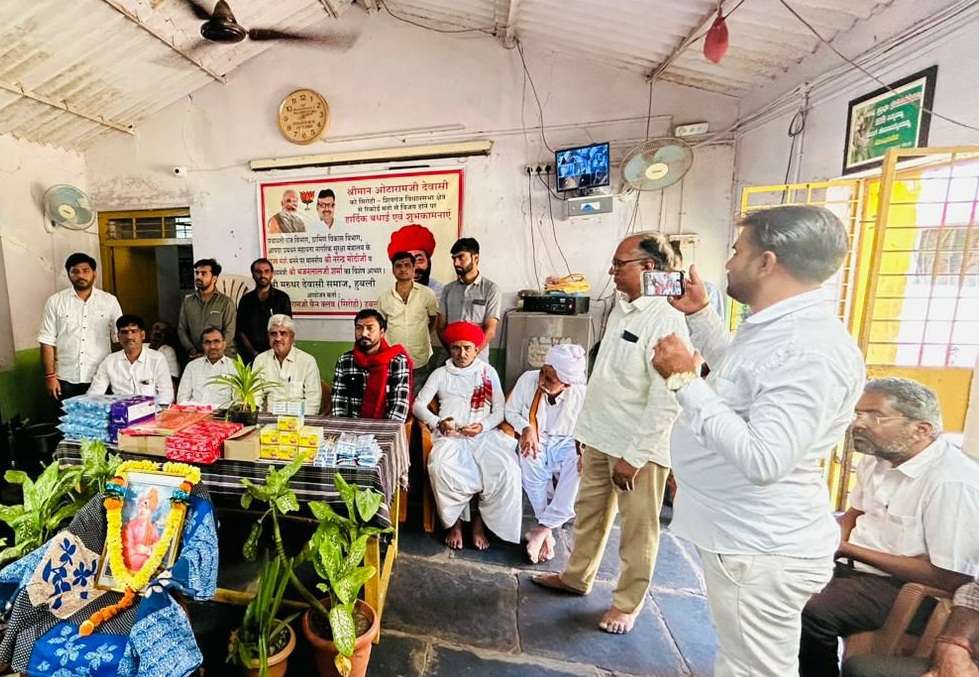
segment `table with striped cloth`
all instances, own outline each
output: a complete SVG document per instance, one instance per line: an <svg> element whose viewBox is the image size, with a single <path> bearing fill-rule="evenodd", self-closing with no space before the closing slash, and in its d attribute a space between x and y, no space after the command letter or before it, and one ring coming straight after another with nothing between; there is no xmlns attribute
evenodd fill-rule
<svg viewBox="0 0 979 677"><path fill-rule="evenodd" d="M343 506L333 478L338 471L350 484L381 491L386 498L374 520L376 526L386 527L391 526L390 506L397 489L407 486L409 456L404 426L396 422L384 420L346 419L331 417L305 417L306 425L323 426L325 434L338 434L344 432L360 434L373 433L384 455L377 467L317 467L310 465L303 465L290 482L301 504L316 499ZM213 464L200 466L202 482L211 494L239 496L245 491L240 481L244 477L256 483L263 483L268 463L220 459ZM80 463L80 442L64 440L58 445L54 455L57 460L67 463ZM146 458L157 461L166 460L156 456L148 456L119 451L116 447L109 445L110 451L128 459ZM275 416L261 414L259 423L275 422Z"/></svg>

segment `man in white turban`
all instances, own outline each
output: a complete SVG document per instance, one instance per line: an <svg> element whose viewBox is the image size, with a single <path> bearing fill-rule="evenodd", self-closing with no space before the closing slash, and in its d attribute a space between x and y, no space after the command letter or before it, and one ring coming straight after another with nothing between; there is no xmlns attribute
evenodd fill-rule
<svg viewBox="0 0 979 677"><path fill-rule="evenodd" d="M548 561L554 556L554 539L551 531L574 517L574 505L579 483L578 459L573 435L577 419L585 400L587 359L584 348L573 344L558 344L550 349L540 370L527 371L518 379L505 408L505 418L518 434L523 487L531 504L538 524L525 535L528 555L533 563Z"/></svg>

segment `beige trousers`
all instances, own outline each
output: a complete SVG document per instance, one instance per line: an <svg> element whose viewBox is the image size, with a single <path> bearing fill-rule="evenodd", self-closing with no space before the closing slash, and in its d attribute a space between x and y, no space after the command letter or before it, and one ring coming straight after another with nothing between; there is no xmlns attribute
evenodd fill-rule
<svg viewBox="0 0 979 677"><path fill-rule="evenodd" d="M582 444L583 463L578 493L575 503L574 550L560 579L568 586L584 593L590 592L599 568L616 513L620 515L620 572L613 598L614 608L627 613L638 611L643 606L653 573L659 544L659 516L669 469L652 462L646 464L636 476L634 490L626 492L619 490L612 481L613 469L619 459Z"/></svg>

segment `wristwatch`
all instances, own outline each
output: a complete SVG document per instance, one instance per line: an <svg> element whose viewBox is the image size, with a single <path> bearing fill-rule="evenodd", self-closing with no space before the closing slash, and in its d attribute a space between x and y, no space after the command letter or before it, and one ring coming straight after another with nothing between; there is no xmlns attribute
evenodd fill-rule
<svg viewBox="0 0 979 677"><path fill-rule="evenodd" d="M672 392L676 392L698 378L698 375L692 371L673 373L666 380L666 388Z"/></svg>

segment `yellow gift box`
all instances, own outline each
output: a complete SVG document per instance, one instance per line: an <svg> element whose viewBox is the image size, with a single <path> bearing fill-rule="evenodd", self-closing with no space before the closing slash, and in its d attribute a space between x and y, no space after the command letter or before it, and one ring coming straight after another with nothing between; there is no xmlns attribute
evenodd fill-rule
<svg viewBox="0 0 979 677"><path fill-rule="evenodd" d="M263 445L277 445L279 442L279 431L275 425L270 424L263 427L260 432L260 443Z"/></svg>
<svg viewBox="0 0 979 677"><path fill-rule="evenodd" d="M321 445L323 438L323 427L304 426L299 432L298 437L298 446L314 449L318 449Z"/></svg>
<svg viewBox="0 0 979 677"><path fill-rule="evenodd" d="M298 417L290 416L277 416L277 428L279 431L294 432L298 432L302 425L300 420Z"/></svg>

